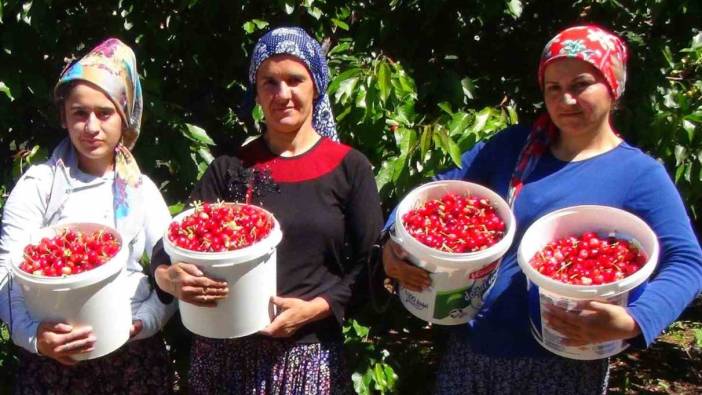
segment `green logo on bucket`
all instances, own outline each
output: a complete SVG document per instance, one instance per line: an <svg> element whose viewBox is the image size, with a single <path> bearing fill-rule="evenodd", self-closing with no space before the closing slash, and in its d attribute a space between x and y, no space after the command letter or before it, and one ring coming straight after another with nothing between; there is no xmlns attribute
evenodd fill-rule
<svg viewBox="0 0 702 395"><path fill-rule="evenodd" d="M463 310L471 305L471 299L470 292L472 285L470 287L447 291L439 291L436 293L434 313L434 319L455 318L459 318L464 315Z"/></svg>

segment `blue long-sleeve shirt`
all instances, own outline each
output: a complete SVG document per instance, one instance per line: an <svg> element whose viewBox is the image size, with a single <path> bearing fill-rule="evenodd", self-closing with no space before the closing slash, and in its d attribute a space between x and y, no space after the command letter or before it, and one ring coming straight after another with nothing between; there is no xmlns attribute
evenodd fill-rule
<svg viewBox="0 0 702 395"><path fill-rule="evenodd" d="M517 263L516 252L523 233L533 222L551 211L574 205L595 204L616 207L632 212L649 224L659 238L661 249L659 264L643 294L627 308L642 330L642 335L633 342L639 346L647 346L677 317L702 289L702 253L679 194L662 165L636 148L623 142L614 149L583 161L565 162L557 159L549 151L542 156L533 172L528 176L513 208L517 225L516 236L499 269L494 286L486 298L483 308L469 324L454 329L465 335L475 352L498 356L553 356L534 340L529 329L526 280ZM501 132L488 141L480 143L462 155L462 168L454 168L438 176L437 179L462 179L478 183L490 188L506 199L510 180L520 151L530 130L523 126L516 126Z"/></svg>

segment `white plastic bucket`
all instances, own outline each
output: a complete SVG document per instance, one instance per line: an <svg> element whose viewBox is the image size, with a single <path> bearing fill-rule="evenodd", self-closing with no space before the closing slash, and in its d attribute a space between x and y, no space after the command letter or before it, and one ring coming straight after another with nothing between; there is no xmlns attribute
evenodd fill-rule
<svg viewBox="0 0 702 395"><path fill-rule="evenodd" d="M562 345L564 337L548 325L543 318L544 306L555 305L567 310L576 311L578 303L587 300L598 300L625 306L636 300L644 289L657 264L659 253L659 245L656 235L646 223L635 215L620 209L604 206L584 205L565 208L549 213L532 224L524 233L518 251L518 262L527 279L529 314L532 333L537 341L548 350L558 355L572 359L587 360L606 358L622 351L628 347L628 343L623 340L612 341L576 347ZM579 235L586 232L594 232L601 236L613 236L621 239L634 240L647 256L648 260L636 273L615 282L599 285L578 285L566 284L543 275L533 268L529 262L535 254L552 241L566 237Z"/></svg>
<svg viewBox="0 0 702 395"><path fill-rule="evenodd" d="M164 248L173 263L180 262L194 264L210 278L227 281L229 292L226 298L217 302L217 307L201 307L182 301L178 303L183 324L190 331L199 335L212 338L237 338L256 333L270 323L274 315L273 306L270 302L271 297L276 296L276 247L282 239L282 233L279 224L272 214L264 210L274 220L274 225L269 235L251 246L232 251L220 252L196 252L179 247L170 242L167 231L164 237ZM191 208L175 217L173 222L180 222L195 210Z"/></svg>
<svg viewBox="0 0 702 395"><path fill-rule="evenodd" d="M94 359L108 354L122 346L128 339L132 320L130 298L125 292L124 279L128 250L118 232L104 225L89 223L73 223L44 228L31 235L31 244L37 244L44 237L54 237L62 229L72 229L87 233L91 233L97 230L103 230L114 234L121 245L119 252L109 261L89 271L64 277L37 276L23 271L19 267L22 261L21 255L12 258L14 280L20 285L27 308L32 318L40 322L45 321L65 322L75 327L91 326L96 339L93 351L71 356L76 360Z"/></svg>
<svg viewBox="0 0 702 395"><path fill-rule="evenodd" d="M509 206L499 195L487 188L480 185L458 180L447 180L427 183L411 191L400 203L396 211L394 240L408 253L411 261L416 265L430 272L431 286L420 293L400 287L399 294L401 302L410 313L423 320L442 325L453 325L464 324L474 317L482 305L484 295L490 284L490 279L500 258L508 251L515 234L516 224L514 216ZM462 195L468 194L489 200L505 224L505 233L502 239L494 245L484 250L470 253L452 253L440 251L422 244L409 234L403 225L402 218L407 212L420 206L429 200L442 198L447 192Z"/></svg>

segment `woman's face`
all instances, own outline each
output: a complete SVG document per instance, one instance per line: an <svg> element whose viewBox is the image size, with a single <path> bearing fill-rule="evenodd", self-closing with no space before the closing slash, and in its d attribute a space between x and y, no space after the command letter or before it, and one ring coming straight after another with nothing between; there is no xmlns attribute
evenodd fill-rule
<svg viewBox="0 0 702 395"><path fill-rule="evenodd" d="M562 58L554 61L546 67L544 74L544 98L547 110L552 120L561 131L564 137L586 133L596 133L609 125L609 115L613 106L613 101L606 81L600 72L592 65L582 60L571 58Z"/></svg>
<svg viewBox="0 0 702 395"><path fill-rule="evenodd" d="M315 89L313 80L306 66L294 56L286 55L276 55L265 60L259 68L256 75L256 102L262 106L267 128L272 131L283 133L297 132L307 123L311 128L313 104L315 96Z"/></svg>
<svg viewBox="0 0 702 395"><path fill-rule="evenodd" d="M123 124L122 119L113 102L100 90L88 83L78 82L73 86L65 99L63 107L63 125L68 131L71 142L83 160L103 160L113 155L114 151L122 136L122 130Z"/></svg>

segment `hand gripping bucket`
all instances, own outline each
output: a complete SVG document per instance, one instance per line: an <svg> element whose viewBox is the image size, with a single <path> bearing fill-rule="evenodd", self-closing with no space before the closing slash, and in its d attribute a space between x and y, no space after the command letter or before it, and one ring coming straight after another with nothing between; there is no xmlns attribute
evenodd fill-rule
<svg viewBox="0 0 702 395"><path fill-rule="evenodd" d="M265 238L250 246L238 250L222 252L197 252L181 248L170 242L167 231L164 237L164 248L173 263L180 262L195 264L207 277L227 281L229 291L228 296L218 302L214 308L196 306L179 300L179 306L182 322L188 330L199 335L212 338L237 338L256 333L270 323L274 314L270 298L276 295L276 247L282 239L282 233L279 224L272 214L266 211L274 223L271 233ZM173 222L180 222L195 210L191 208L175 217Z"/></svg>
<svg viewBox="0 0 702 395"><path fill-rule="evenodd" d="M636 300L644 290L647 281L657 265L659 250L659 245L656 235L646 223L634 215L623 210L606 206L584 205L565 208L550 213L539 219L528 228L522 238L518 252L518 262L527 279L529 315L532 333L537 341L546 349L558 355L572 359L587 360L606 358L622 351L628 347L627 342L622 340L587 345L579 347L563 346L563 336L548 325L543 318L542 309L548 305L554 305L569 310L577 310L578 303L587 300L598 300L625 306ZM647 262L636 272L629 276L615 282L601 285L580 285L566 284L543 275L533 268L529 262L547 243L560 238L579 235L586 232L596 232L600 237L612 236L622 239L633 240L645 253L648 258Z"/></svg>
<svg viewBox="0 0 702 395"><path fill-rule="evenodd" d="M442 325L456 325L466 323L475 316L483 303L483 297L490 284L489 280L494 272L499 260L509 248L514 237L516 225L514 216L507 203L498 195L489 189L477 184L456 180L429 182L411 191L399 204L396 213L393 239L409 254L412 263L430 272L431 286L420 293L400 287L399 294L401 302L410 313L425 321ZM499 216L505 223L505 233L502 239L494 245L484 250L470 253L452 253L440 251L424 245L412 237L403 226L402 217L409 211L420 206L429 200L440 198L447 193L476 196L490 201Z"/></svg>
<svg viewBox="0 0 702 395"><path fill-rule="evenodd" d="M91 326L96 339L94 351L71 356L76 360L94 359L110 353L120 347L128 340L132 319L130 297L125 291L123 275L128 257L128 249L117 231L104 225L89 223L73 223L44 228L31 235L31 243L36 244L44 237L53 237L64 229L71 229L89 233L100 230L114 234L121 245L119 252L109 261L89 271L64 277L52 277L33 275L18 268L22 261L22 256L13 256L12 262L14 279L20 286L28 311L34 320L41 321L65 322L75 327Z"/></svg>

